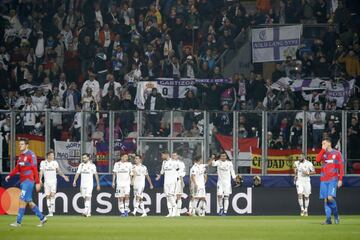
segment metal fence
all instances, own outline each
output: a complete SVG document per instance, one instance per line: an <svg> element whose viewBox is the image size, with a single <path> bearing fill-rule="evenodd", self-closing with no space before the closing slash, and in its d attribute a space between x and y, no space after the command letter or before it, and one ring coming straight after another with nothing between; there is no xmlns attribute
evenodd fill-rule
<svg viewBox="0 0 360 240"><path fill-rule="evenodd" d="M30 138L30 149L36 152L40 160L45 157L45 152L54 149L56 158L65 172L74 172L82 154L86 152L92 154L93 161L97 164L100 173L111 173L114 162L118 160L120 155L125 152L136 152L143 155L144 163L149 169L150 174L158 173L161 166L161 151L166 150L173 152L177 152L185 163L188 173L195 156L201 155L204 162L213 154L218 154L224 150L233 163L237 172L243 174L292 174L292 162L297 159L300 153L305 153L310 160L314 161L315 157L321 146L322 137L331 137L333 146L341 150L344 158L347 174L360 174L360 150L359 146L360 136L358 119L360 112L356 111L319 111L315 112L293 111L274 111L270 112L246 111L223 112L195 111L110 111L88 112L52 111L36 112L14 111L0 111L0 140L1 144L0 156L2 172L7 172L14 167L18 153L17 140L22 137ZM215 170L210 169L210 175Z"/></svg>

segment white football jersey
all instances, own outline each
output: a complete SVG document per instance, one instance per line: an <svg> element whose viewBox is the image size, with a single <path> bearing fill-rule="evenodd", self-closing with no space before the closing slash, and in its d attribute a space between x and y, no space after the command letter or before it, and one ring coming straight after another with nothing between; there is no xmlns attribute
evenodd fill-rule
<svg viewBox="0 0 360 240"><path fill-rule="evenodd" d="M97 172L95 164L94 164L90 161L86 163L80 163L79 167L78 165L77 173L81 174L81 187L88 188L93 188L93 177Z"/></svg>
<svg viewBox="0 0 360 240"><path fill-rule="evenodd" d="M227 160L225 161L218 160L212 162L212 166L217 167L218 181L218 183L222 183L231 184L231 178L235 178L236 176L234 170L234 168L232 162Z"/></svg>
<svg viewBox="0 0 360 240"><path fill-rule="evenodd" d="M139 186L141 186L145 184L145 176L149 174L148 173L147 167L141 164L139 165L134 165L132 170L134 177L134 185Z"/></svg>
<svg viewBox="0 0 360 240"><path fill-rule="evenodd" d="M297 168L297 175L296 173L297 181L310 181L310 177L311 176L305 175L313 171L315 171L313 164L310 161L306 160L302 161L304 162L296 161L295 160L294 167L296 170Z"/></svg>
<svg viewBox="0 0 360 240"><path fill-rule="evenodd" d="M129 162L116 162L114 165L113 171L116 175L116 182L117 186L126 186L130 185L131 181L132 169L132 164Z"/></svg>
<svg viewBox="0 0 360 240"><path fill-rule="evenodd" d="M207 164L199 164L195 163L192 167L190 171L191 177L194 176L196 184L197 184L198 188L204 188L205 186L205 176L207 171L206 166L207 168Z"/></svg>
<svg viewBox="0 0 360 240"><path fill-rule="evenodd" d="M171 159L167 160L162 161L161 174L164 174L164 185L176 183L178 178L178 170L179 168L178 161L175 161Z"/></svg>
<svg viewBox="0 0 360 240"><path fill-rule="evenodd" d="M59 167L58 163L54 160L51 161L45 160L40 163L40 171L43 171L44 175L44 182L48 184L56 183L57 181L57 170Z"/></svg>
<svg viewBox="0 0 360 240"><path fill-rule="evenodd" d="M185 168L185 164L184 162L179 160L175 160L177 163L179 168L178 169L178 176L180 177L184 177L186 174Z"/></svg>

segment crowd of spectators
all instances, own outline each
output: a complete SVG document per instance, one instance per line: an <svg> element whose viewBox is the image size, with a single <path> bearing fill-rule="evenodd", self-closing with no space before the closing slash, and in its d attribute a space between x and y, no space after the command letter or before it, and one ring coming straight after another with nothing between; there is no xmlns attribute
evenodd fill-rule
<svg viewBox="0 0 360 240"><path fill-rule="evenodd" d="M319 142L323 135L330 135L335 146L339 141L341 125L340 116L323 112L338 109L359 110L358 92L353 93L349 102L341 108L327 99L323 91L293 93L290 89L274 90L269 87L281 77L289 77L294 79L319 77L346 81L360 78L359 18L357 1L333 0L256 0L256 9L246 9L240 0L61 0L5 0L0 2L0 82L1 86L0 109L33 111L18 114L16 120L17 132L43 134L45 130L45 116L40 111L50 109L59 111L100 110L136 110L135 100L137 82L153 80L159 77L174 78L224 78L217 60L224 51L235 48L234 38L251 27L263 24L328 24L326 30L303 42L296 54L296 58L288 57L285 62L277 62L271 78L264 79L262 73L256 70L247 75L238 73L231 76L232 84L196 84L197 91L189 91L181 101L163 98L155 89L145 102L145 109L151 111L146 117L146 134L150 136L168 136L170 132L168 123L163 121L163 114L153 111L170 109L189 110L223 110L210 119L214 126L213 131L228 135L232 134L232 110L311 110L308 116L309 147L319 147ZM302 138L302 114L269 114L269 147L281 149L301 147ZM53 136L58 139L67 138L79 141L82 119L81 115L75 112L65 119L65 114L53 113L51 119ZM239 122L239 137L259 136L261 122L255 121L244 114ZM106 114L92 113L85 117L89 139L99 128L108 130ZM188 136L201 134L199 115L189 114L184 117L183 128ZM116 120L125 135L135 130L131 122L136 118L130 114L122 114ZM349 139L357 139L360 135L357 113L349 116ZM9 115L3 115L0 126L4 136L10 124ZM350 141L350 152L356 159L360 157L354 141ZM64 135L64 129L69 130L69 136Z"/></svg>

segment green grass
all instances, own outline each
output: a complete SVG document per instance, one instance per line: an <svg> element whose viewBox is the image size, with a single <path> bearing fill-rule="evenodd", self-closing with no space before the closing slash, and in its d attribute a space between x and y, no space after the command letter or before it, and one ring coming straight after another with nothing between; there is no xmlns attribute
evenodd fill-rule
<svg viewBox="0 0 360 240"><path fill-rule="evenodd" d="M123 218L111 216L93 216L89 218L85 218L80 216L57 216L50 218L47 224L42 228L35 227L39 221L33 216L25 215L21 228L12 228L8 225L15 220L15 216L0 216L0 240L6 240L8 239L15 240L19 239L24 240L42 240L49 239L53 240L62 239L97 239L101 240L114 239L127 239L138 240L154 239L158 240L163 239L186 239L207 240L214 239L219 240L236 239L272 239L276 240L283 239L291 240L318 239L324 239L329 240L333 239L340 240L360 239L360 216L341 216L341 225L328 225L324 226L319 224L324 220L324 216L311 216L307 217L289 216L246 216L218 217L208 216L203 218L197 217L184 217L176 218L154 217L150 216L146 218L135 217Z"/></svg>

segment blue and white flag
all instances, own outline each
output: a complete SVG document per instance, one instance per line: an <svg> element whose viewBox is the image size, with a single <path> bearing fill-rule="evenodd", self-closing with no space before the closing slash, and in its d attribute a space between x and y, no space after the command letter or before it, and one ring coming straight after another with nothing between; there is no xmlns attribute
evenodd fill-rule
<svg viewBox="0 0 360 240"><path fill-rule="evenodd" d="M294 25L290 26L278 26L263 28L252 29L252 56L253 62L260 62L281 61L285 60L287 56L295 57L296 51L300 44L300 39L302 31L302 25Z"/></svg>

